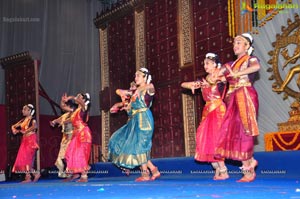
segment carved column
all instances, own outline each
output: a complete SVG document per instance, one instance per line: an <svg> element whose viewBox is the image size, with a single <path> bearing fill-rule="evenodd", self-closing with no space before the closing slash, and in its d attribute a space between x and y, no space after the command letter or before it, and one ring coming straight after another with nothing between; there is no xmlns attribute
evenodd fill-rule
<svg viewBox="0 0 300 199"><path fill-rule="evenodd" d="M192 8L191 1L189 0L178 0L178 16L179 22L178 26L179 40L179 53L180 67L190 66L194 64L194 58L193 53L194 55L193 48L193 25Z"/></svg>
<svg viewBox="0 0 300 199"><path fill-rule="evenodd" d="M100 54L101 74L101 90L104 95L99 96L103 99L107 97L109 84L109 72L108 51L108 38L107 27L103 28L99 28L100 43ZM110 114L108 110L102 107L101 113L102 117L101 116L102 130L102 138L101 149L104 159L103 161L107 160L108 154L108 144L110 136Z"/></svg>
<svg viewBox="0 0 300 199"><path fill-rule="evenodd" d="M195 113L195 104L194 97L190 95L184 94L182 94L183 114L184 128L185 148L185 155L188 156L193 156L195 153L195 149L196 145L195 141L196 135Z"/></svg>
<svg viewBox="0 0 300 199"><path fill-rule="evenodd" d="M136 9L135 14L135 34L136 60L136 69L138 69L141 67L146 67L146 58L145 51L146 53L145 44L145 13L143 7L139 9Z"/></svg>
<svg viewBox="0 0 300 199"><path fill-rule="evenodd" d="M193 12L192 5L190 0L178 0L178 30L179 36L178 34L179 40L179 61L180 59L179 66L181 68L194 68L194 47L193 22L193 18L192 14ZM183 110L184 131L185 147L185 156L193 156L195 152L195 136L196 132L195 115L196 113L194 97L186 94L182 94Z"/></svg>

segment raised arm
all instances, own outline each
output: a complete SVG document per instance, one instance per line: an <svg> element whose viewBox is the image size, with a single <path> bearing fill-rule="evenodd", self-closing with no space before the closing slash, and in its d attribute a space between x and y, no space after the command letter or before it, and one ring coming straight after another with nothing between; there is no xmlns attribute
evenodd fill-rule
<svg viewBox="0 0 300 199"><path fill-rule="evenodd" d="M197 89L201 88L201 84L200 81L193 81L191 82L183 82L181 85L182 88L188 89L192 90L193 95L196 88Z"/></svg>
<svg viewBox="0 0 300 199"><path fill-rule="evenodd" d="M74 99L76 98L73 96L68 96L65 92L61 98L60 106L62 110L66 111L67 112L73 111L72 108L70 108L66 103L69 101L67 100Z"/></svg>
<svg viewBox="0 0 300 199"><path fill-rule="evenodd" d="M256 60L258 59L254 57L249 59L249 67L248 67L243 70L237 72L233 72L230 68L226 68L228 69L230 73L229 76L235 77L239 77L244 75L248 75L258 71L260 70L260 64L258 60Z"/></svg>

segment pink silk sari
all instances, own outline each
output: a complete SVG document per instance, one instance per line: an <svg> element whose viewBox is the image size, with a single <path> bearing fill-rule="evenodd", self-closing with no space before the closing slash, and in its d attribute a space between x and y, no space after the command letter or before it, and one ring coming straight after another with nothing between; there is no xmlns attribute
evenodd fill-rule
<svg viewBox="0 0 300 199"><path fill-rule="evenodd" d="M19 173L29 172L33 167L34 160L36 151L39 147L37 141L37 137L36 132L32 131L22 135L24 136L22 138L22 139L18 152L14 165L12 169L12 172ZM29 128L30 122L32 120L24 120L20 126L23 131Z"/></svg>
<svg viewBox="0 0 300 199"><path fill-rule="evenodd" d="M67 166L66 171L70 173L79 173L86 172L90 169L89 162L90 155L91 149L91 141L92 143L91 131L87 125L83 120L81 114L81 108L79 108L72 114L71 118L74 129L73 132L73 136L71 141L67 148L65 156L67 162Z"/></svg>
<svg viewBox="0 0 300 199"><path fill-rule="evenodd" d="M253 86L247 75L236 78L228 78L229 84L229 89L227 93L225 101L227 106L227 110L225 114L222 126L220 132L221 134L216 151L217 157L222 157L230 159L237 160L241 161L250 159L253 155L254 145L254 137L259 134L257 122L258 100L257 92ZM248 67L248 62L251 57L247 56L242 57L232 64L232 70L235 72L242 70Z"/></svg>
<svg viewBox="0 0 300 199"><path fill-rule="evenodd" d="M213 85L202 89L202 95L206 103L203 110L202 115L202 119L198 128L197 127L196 140L196 145L195 160L205 162L212 162L221 161L215 158L215 150L220 133L220 129L222 122L226 109L225 105L222 100L217 85Z"/></svg>

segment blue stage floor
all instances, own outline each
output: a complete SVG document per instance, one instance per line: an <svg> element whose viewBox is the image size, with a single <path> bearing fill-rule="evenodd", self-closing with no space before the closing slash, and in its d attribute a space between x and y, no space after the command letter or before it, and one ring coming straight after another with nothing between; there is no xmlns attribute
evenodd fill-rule
<svg viewBox="0 0 300 199"><path fill-rule="evenodd" d="M33 184L21 184L13 182L1 184L0 198L17 198L15 199L24 198L91 198L142 199L149 199L172 198L180 199L187 198L235 198L239 199L244 198L252 198L300 198L300 184L298 179L270 178L259 178L255 181L250 183L237 183L234 178L223 181L214 181L208 178L200 178L193 176L172 176L163 176L158 180L151 182L146 182L138 183L134 182L135 177L93 178L87 183L82 183L70 182L66 183L59 180L41 180L37 183Z"/></svg>
<svg viewBox="0 0 300 199"><path fill-rule="evenodd" d="M193 158L173 158L155 159L153 162L158 166L163 173L161 177L155 181L143 182L138 183L133 180L140 175L134 172L128 177L110 163L99 163L93 167L96 174L91 174L88 183L67 182L63 182L59 179L51 177L42 179L36 183L22 184L15 181L0 183L0 198L10 199L31 198L92 198L153 199L176 198L174 199L195 198L235 198L239 199L244 198L274 198L300 198L300 152L276 152L268 153L264 152L262 153L256 153L255 156L259 163L257 170L257 178L254 182L248 183L239 183L235 181L242 177L237 165L228 165L230 176L229 180L221 181L216 181L212 180L211 168L206 164L199 164L193 161Z"/></svg>

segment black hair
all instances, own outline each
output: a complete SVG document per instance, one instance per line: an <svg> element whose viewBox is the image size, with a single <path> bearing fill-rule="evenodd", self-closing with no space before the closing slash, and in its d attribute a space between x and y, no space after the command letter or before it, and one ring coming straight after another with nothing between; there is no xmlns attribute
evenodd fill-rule
<svg viewBox="0 0 300 199"><path fill-rule="evenodd" d="M214 53L214 57L212 56L206 56L205 58L209 59L213 61L218 65L219 64L221 64L220 60L218 55Z"/></svg>
<svg viewBox="0 0 300 199"><path fill-rule="evenodd" d="M71 109L75 110L78 106L78 103L77 105L73 99L69 99L65 104L71 108Z"/></svg>

